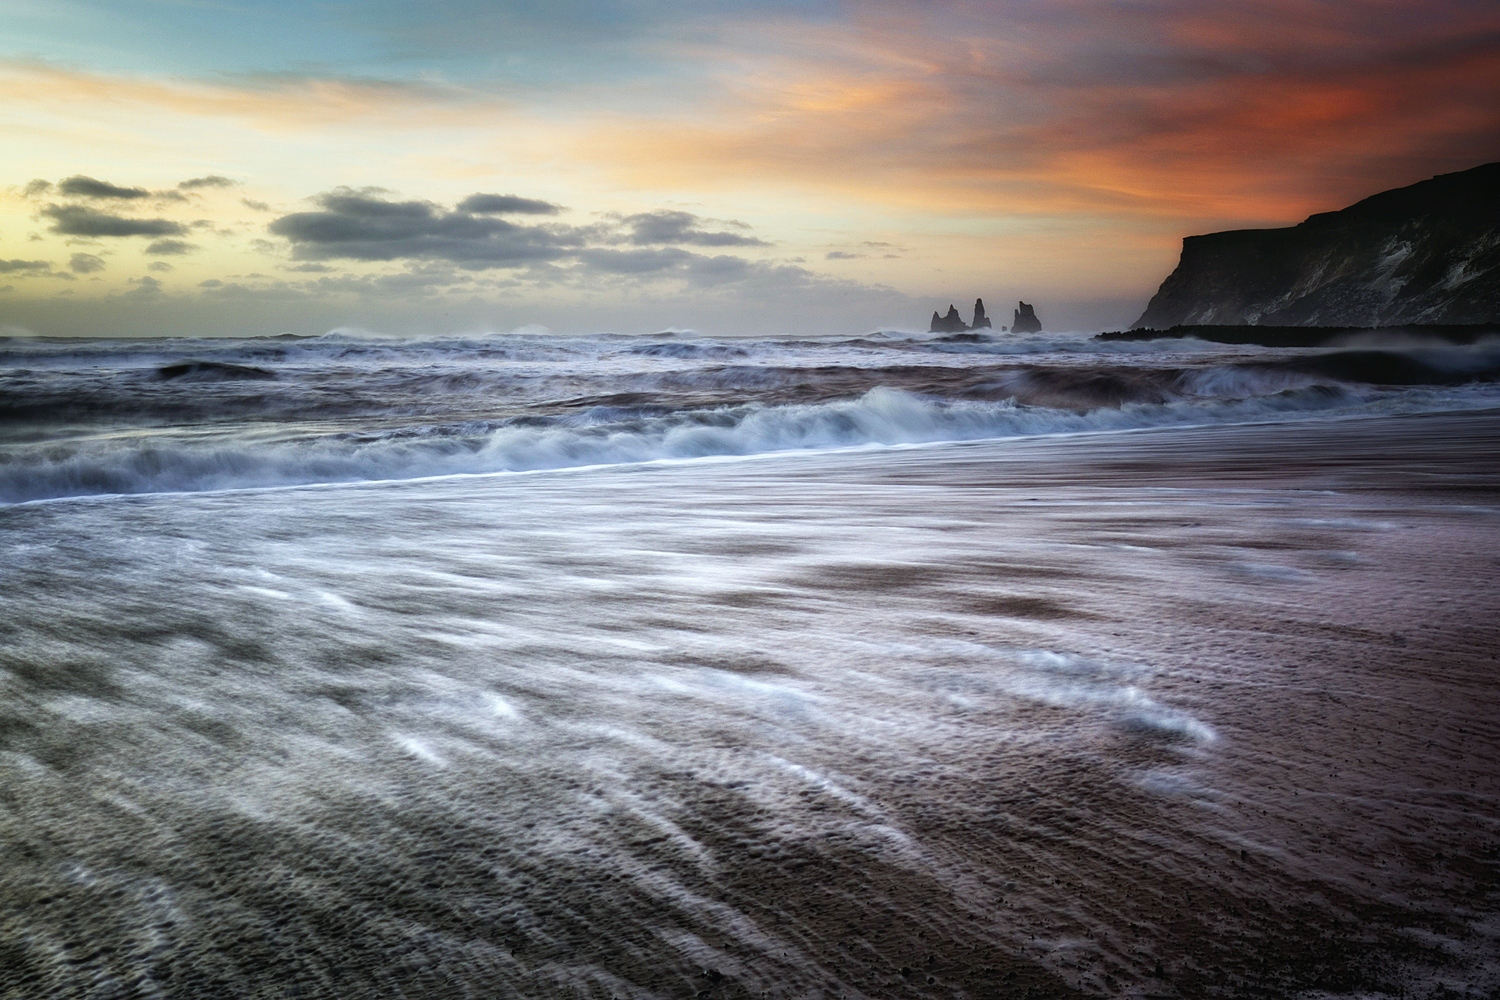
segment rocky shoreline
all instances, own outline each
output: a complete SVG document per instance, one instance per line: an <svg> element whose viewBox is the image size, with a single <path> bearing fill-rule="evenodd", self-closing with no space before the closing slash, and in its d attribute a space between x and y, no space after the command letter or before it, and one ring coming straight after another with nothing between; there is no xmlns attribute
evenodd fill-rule
<svg viewBox="0 0 1500 1000"><path fill-rule="evenodd" d="M1164 329L1142 328L1097 334L1096 340L1142 341L1179 338L1194 338L1215 343L1287 348L1337 346L1351 340L1410 338L1418 340L1434 340L1456 345L1470 345L1487 336L1500 337L1500 323L1479 324L1408 324L1393 326L1292 326L1185 324Z"/></svg>

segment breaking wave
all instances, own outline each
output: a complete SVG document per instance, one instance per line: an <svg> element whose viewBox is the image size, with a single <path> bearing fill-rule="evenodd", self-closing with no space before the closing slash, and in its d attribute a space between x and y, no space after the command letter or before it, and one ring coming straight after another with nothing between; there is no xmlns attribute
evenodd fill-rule
<svg viewBox="0 0 1500 1000"><path fill-rule="evenodd" d="M805 450L899 445L1201 424L1369 415L1494 405L1489 396L1420 388L1396 394L1312 385L1251 398L1132 403L1083 411L1026 405L1015 401L939 399L879 386L855 398L811 404L767 405L761 403L668 411L660 406L597 406L557 416L511 418L331 433L313 424L285 424L248 434L241 424L216 433L210 428L137 430L130 433L95 433L22 445L0 453L0 500L14 502L82 495L184 492L512 472Z"/></svg>

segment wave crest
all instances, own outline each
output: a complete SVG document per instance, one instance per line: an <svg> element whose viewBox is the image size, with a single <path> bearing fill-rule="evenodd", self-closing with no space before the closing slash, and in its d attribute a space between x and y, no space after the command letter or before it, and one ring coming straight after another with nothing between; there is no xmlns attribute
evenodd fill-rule
<svg viewBox="0 0 1500 1000"><path fill-rule="evenodd" d="M600 406L553 417L533 417L333 434L284 428L254 436L229 430L219 433L167 429L118 435L97 435L16 447L0 458L0 500L11 502L84 495L197 491L525 471L717 456L742 456L785 451L897 445L1196 424L1393 412L1393 400L1379 393L1311 386L1255 398L1133 403L1083 412L1020 404L1014 401L937 399L880 386L856 398L821 403L781 405L750 404L686 410ZM1404 395L1401 410L1462 406L1461 398L1426 399L1420 391Z"/></svg>

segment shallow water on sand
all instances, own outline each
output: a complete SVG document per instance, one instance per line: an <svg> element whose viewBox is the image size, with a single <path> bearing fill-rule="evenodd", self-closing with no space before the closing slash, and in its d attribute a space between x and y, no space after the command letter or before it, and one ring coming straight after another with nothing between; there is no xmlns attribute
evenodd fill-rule
<svg viewBox="0 0 1500 1000"><path fill-rule="evenodd" d="M75 499L0 508L0 845L0 994L20 996L311 996L852 997L1486 995L1500 983L1500 768L1496 541L1500 534L1500 415L1483 413L1083 435L293 489Z"/></svg>

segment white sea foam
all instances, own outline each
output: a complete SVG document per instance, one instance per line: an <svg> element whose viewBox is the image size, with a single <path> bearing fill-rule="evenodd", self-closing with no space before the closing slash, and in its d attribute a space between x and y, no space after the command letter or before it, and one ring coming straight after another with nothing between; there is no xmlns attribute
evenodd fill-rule
<svg viewBox="0 0 1500 1000"><path fill-rule="evenodd" d="M1099 408L1084 412L1020 405L1012 401L943 400L879 386L854 399L815 404L743 405L639 416L599 407L549 421L472 422L350 434L317 434L296 427L268 430L259 424L186 433L171 427L13 445L0 466L0 500L11 502L80 495L198 491L525 471L800 450L899 445L1172 426L1372 415L1494 405L1488 392L1465 389L1354 392L1309 388L1247 398L1199 399Z"/></svg>
<svg viewBox="0 0 1500 1000"><path fill-rule="evenodd" d="M10 508L2 513L1 760L16 805L0 821L17 850L0 883L20 907L0 988L82 997L137 980L167 996L248 995L321 968L339 995L428 994L443 988L554 996L888 994L938 979L949 992L1006 989L1005 971L1097 995L1139 995L1188 982L1180 957L1201 946L1232 988L1317 957L1367 902L1371 954L1431 918L1464 933L1479 920L1448 902L1475 898L1494 831L1485 775L1489 690L1453 665L1391 676L1385 634L1430 608L1427 584L1473 536L1446 534L1487 517L1293 489L1161 491L1152 477L1078 485L1078 452L1106 453L1125 470L1260 435L1247 429L890 451L332 489L119 499ZM1081 421L1209 411L1204 401L1081 414L884 391L840 404L734 408L717 434L782 424L832 435L774 438L839 446L884 428L992 429L1011 417ZM1303 436L1420 448L1457 419L1324 424ZM672 425L673 415L478 427L466 437L488 442L496 430L602 437ZM1270 559L1315 570L1298 586L1221 584L1234 562ZM1411 882L1403 856L1427 838L1459 862ZM1029 450L1035 479L1022 490L966 470L1002 467ZM1386 610L1360 604L1358 581L1395 583ZM411 454L449 438L364 435L364 449L401 441ZM1317 559L1359 549L1366 569L1325 573ZM1327 630L1327 638L1264 634L1274 620ZM1493 937L1468 948L1493 965Z"/></svg>
<svg viewBox="0 0 1500 1000"><path fill-rule="evenodd" d="M0 345L0 363L9 366L0 397L0 502L112 493L177 492L509 472L802 450L884 446L1170 426L1398 413L1497 405L1494 384L1393 389L1340 380L1296 353L1178 341L1096 341L1083 334L1041 334L968 342L915 334L793 340L715 340L693 336L561 338L538 331L401 341L340 329L318 338L254 340L12 341ZM1415 370L1458 378L1480 377L1497 366L1493 345L1409 350Z"/></svg>

